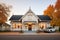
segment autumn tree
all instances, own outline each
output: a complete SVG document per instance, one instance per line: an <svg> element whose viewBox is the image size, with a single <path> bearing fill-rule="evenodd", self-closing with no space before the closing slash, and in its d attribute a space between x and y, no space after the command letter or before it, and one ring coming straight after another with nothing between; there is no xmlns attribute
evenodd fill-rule
<svg viewBox="0 0 60 40"><path fill-rule="evenodd" d="M52 20L51 19L51 24L52 26L57 25L55 26L60 26L60 0L57 0L56 4L54 5L56 6L50 5L49 5L47 9L44 11L44 15L48 15Z"/></svg>
<svg viewBox="0 0 60 40"><path fill-rule="evenodd" d="M55 9L60 10L60 0L57 0L56 4L55 5Z"/></svg>
<svg viewBox="0 0 60 40"><path fill-rule="evenodd" d="M2 24L6 22L8 17L10 13L10 8L12 7L7 5L3 3L1 4L0 5L0 24Z"/></svg>
<svg viewBox="0 0 60 40"><path fill-rule="evenodd" d="M55 24L56 26L60 26L60 11L56 11L55 13L54 11L54 18L55 16L54 20L55 18Z"/></svg>
<svg viewBox="0 0 60 40"><path fill-rule="evenodd" d="M52 19L51 24L52 25L54 25L54 21L53 17L54 11L55 10L53 5L49 5L47 9L44 11L44 15L47 15Z"/></svg>
<svg viewBox="0 0 60 40"><path fill-rule="evenodd" d="M52 15L54 11L54 9L53 5L49 5L47 9L44 11L44 15L47 15L52 19L53 16Z"/></svg>
<svg viewBox="0 0 60 40"><path fill-rule="evenodd" d="M55 5L55 10L54 14L56 22L56 25L59 26L60 26L60 0L57 0L56 4Z"/></svg>
<svg viewBox="0 0 60 40"><path fill-rule="evenodd" d="M60 0L57 0L56 4L55 5L55 14L56 18L60 18Z"/></svg>

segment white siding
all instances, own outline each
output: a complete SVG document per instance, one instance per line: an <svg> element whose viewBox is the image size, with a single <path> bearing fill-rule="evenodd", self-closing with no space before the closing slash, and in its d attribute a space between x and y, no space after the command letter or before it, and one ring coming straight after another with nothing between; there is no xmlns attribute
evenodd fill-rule
<svg viewBox="0 0 60 40"><path fill-rule="evenodd" d="M22 26L21 27L22 24L18 22L11 22L11 30L14 31L20 31ZM19 29L18 27L19 25ZM16 28L15 29L15 27L16 27Z"/></svg>
<svg viewBox="0 0 60 40"><path fill-rule="evenodd" d="M37 18L36 17L33 13L28 13L28 14L23 17L25 18L22 18L22 22L27 21L34 21L38 22Z"/></svg>

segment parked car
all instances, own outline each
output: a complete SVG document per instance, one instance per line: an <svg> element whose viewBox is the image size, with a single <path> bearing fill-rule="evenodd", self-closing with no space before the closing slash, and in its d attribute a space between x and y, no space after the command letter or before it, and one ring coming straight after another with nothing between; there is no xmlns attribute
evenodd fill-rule
<svg viewBox="0 0 60 40"><path fill-rule="evenodd" d="M46 27L48 28L44 29L44 33L45 32L51 33L56 31L56 29L52 27Z"/></svg>

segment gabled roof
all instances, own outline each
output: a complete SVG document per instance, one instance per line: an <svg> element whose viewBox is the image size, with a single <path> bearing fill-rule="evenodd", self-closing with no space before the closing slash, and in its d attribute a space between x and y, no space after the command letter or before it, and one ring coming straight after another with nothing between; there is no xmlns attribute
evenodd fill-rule
<svg viewBox="0 0 60 40"><path fill-rule="evenodd" d="M31 9L30 7L29 9L26 13L22 18L23 18L27 15L30 14L28 15L33 14L38 20L38 18L35 14Z"/></svg>
<svg viewBox="0 0 60 40"><path fill-rule="evenodd" d="M45 20L51 20L51 18L49 16L45 15L36 15L40 18L39 19L47 21Z"/></svg>
<svg viewBox="0 0 60 40"><path fill-rule="evenodd" d="M9 19L12 20L17 20L22 19L20 18L24 15L14 15Z"/></svg>
<svg viewBox="0 0 60 40"><path fill-rule="evenodd" d="M37 15L39 19L43 21L50 20L51 20L49 16L45 15ZM17 20L22 19L20 18L24 15L14 15L9 19L12 20Z"/></svg>
<svg viewBox="0 0 60 40"><path fill-rule="evenodd" d="M28 13L33 13L33 12L30 7L28 11L26 12Z"/></svg>

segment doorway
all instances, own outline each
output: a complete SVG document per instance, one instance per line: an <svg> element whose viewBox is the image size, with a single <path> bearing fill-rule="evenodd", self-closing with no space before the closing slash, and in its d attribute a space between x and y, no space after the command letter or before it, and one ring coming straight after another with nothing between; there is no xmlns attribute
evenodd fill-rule
<svg viewBox="0 0 60 40"><path fill-rule="evenodd" d="M28 30L31 31L32 31L32 25L28 25Z"/></svg>
<svg viewBox="0 0 60 40"><path fill-rule="evenodd" d="M36 25L35 22L25 22L24 24L26 28L27 26L26 30L27 28L27 31L32 31L34 26Z"/></svg>

